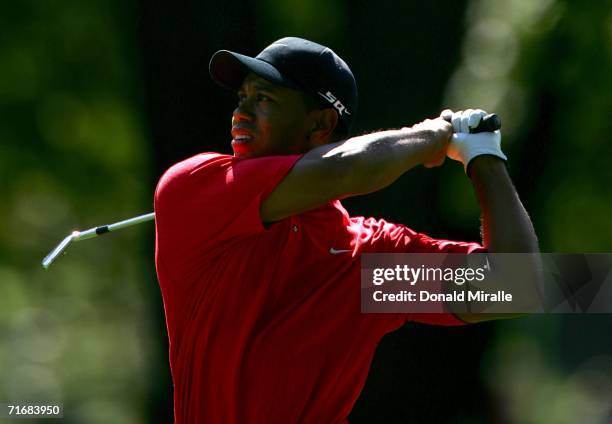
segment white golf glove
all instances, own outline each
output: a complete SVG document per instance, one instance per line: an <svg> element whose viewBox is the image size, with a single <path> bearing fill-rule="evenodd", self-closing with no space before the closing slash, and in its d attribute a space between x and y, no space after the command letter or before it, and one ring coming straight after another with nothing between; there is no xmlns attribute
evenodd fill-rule
<svg viewBox="0 0 612 424"><path fill-rule="evenodd" d="M488 113L479 109L468 109L464 111L453 112L451 121L453 126L454 132L447 151L447 156L452 159L463 163L466 174L471 160L480 155L494 155L504 160L508 159L501 149L501 132L498 130L494 132L484 132L471 134L470 129L476 128L482 118ZM443 115L449 112L445 111Z"/></svg>

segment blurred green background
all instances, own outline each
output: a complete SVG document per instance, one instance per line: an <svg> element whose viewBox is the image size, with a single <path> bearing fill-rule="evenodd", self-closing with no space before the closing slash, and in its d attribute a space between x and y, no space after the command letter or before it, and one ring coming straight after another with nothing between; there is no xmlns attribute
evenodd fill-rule
<svg viewBox="0 0 612 424"><path fill-rule="evenodd" d="M28 0L3 5L0 15L0 191L4 206L0 210L0 402L53 401L65 404L65 422L118 423L169 422L173 413L163 309L154 271L152 224L144 224L99 239L80 242L46 272L39 262L69 231L109 223L152 210L153 189L160 174L174 162L204 150L229 151L229 125L235 97L212 84L206 70L211 53L222 48L254 54L275 39L288 35L303 36L330 46L350 63L358 80L360 99L356 132L410 125L447 108L479 107L499 114L503 118L504 149L510 158L509 169L546 252L611 252L612 248L612 5L608 1L542 0L380 1L316 0L219 2L102 1L65 2ZM564 423L604 423L612 421L612 315L567 315L531 317L454 329L409 324L382 340L367 385L351 416L351 422ZM470 184L459 164L449 162L434 170L414 169L385 191L345 201L351 214L384 217L438 237L478 241L478 208Z"/></svg>

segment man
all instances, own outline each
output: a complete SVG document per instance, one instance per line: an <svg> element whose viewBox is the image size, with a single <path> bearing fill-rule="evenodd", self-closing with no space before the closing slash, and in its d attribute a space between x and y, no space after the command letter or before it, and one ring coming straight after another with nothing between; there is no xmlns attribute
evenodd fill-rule
<svg viewBox="0 0 612 424"><path fill-rule="evenodd" d="M237 92L238 104L232 115L232 156L215 153L199 154L171 167L160 180L156 192L156 265L164 302L170 345L170 359L175 392L175 418L177 423L240 423L345 422L365 382L373 355L381 337L409 320L446 325L459 325L479 318L462 315L461 320L450 314L360 314L360 255L365 252L537 252L535 233L505 170L499 133L468 134L485 113L481 111L445 112L452 124L438 117L407 128L379 132L347 139L357 105L357 88L348 65L328 48L300 38L284 38L267 47L255 59L227 51L216 52L210 63L210 75L218 83ZM478 195L483 217L483 245L434 239L401 225L371 218L350 217L338 199L380 190L411 168L421 164L430 167L441 165L447 155L463 163Z"/></svg>

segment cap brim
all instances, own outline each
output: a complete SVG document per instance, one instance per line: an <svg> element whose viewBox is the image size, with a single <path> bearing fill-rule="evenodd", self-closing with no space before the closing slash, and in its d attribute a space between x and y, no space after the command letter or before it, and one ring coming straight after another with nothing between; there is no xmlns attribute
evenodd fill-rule
<svg viewBox="0 0 612 424"><path fill-rule="evenodd" d="M245 77L251 72L270 82L299 90L300 87L288 78L282 75L280 71L270 64L262 60L225 50L220 50L212 56L209 66L209 70L211 77L215 82L224 87L235 91L239 89Z"/></svg>

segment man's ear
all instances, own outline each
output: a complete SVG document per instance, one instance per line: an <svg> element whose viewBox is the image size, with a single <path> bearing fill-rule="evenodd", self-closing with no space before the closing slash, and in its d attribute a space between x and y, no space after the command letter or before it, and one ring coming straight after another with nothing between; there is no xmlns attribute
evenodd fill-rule
<svg viewBox="0 0 612 424"><path fill-rule="evenodd" d="M310 133L309 140L312 146L317 146L326 144L330 142L333 133L339 122L338 114L336 112L333 108L326 108L324 109L316 110L310 113L314 113L314 121Z"/></svg>

